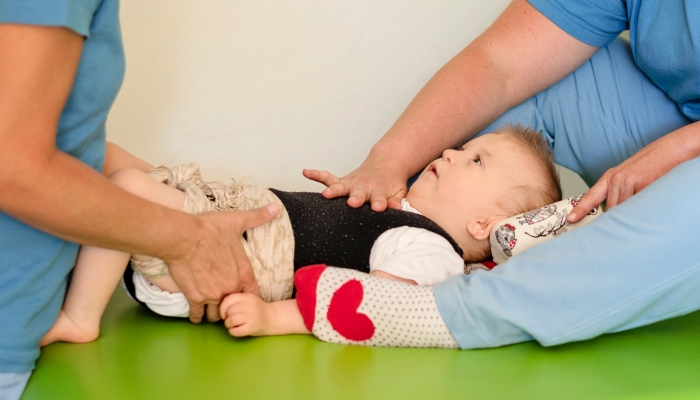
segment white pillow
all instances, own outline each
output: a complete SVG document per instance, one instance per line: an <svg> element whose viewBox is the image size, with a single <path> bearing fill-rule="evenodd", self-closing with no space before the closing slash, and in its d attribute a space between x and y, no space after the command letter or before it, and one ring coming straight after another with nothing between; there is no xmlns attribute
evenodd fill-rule
<svg viewBox="0 0 700 400"><path fill-rule="evenodd" d="M496 264L500 264L530 248L562 234L570 230L584 226L603 213L599 205L580 221L571 225L567 220L569 213L579 201L583 195L578 195L516 216L505 219L494 226L490 236L490 241L493 260Z"/></svg>

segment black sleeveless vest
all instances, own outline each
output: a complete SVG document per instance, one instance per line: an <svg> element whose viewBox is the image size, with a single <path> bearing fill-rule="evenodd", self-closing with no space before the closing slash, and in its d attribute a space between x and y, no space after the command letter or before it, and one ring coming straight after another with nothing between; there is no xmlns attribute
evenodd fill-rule
<svg viewBox="0 0 700 400"><path fill-rule="evenodd" d="M404 226L422 228L438 234L447 239L457 253L462 257L464 252L449 235L435 223L426 217L415 213L391 209L381 212L374 212L368 203L356 209L346 205L347 197L337 198L329 200L314 192L287 192L270 189L283 203L289 215L294 234L295 243L294 256L294 272L302 267L315 264L322 264L356 270L368 273L370 253L376 239L383 233L391 229ZM136 298L133 280L133 271L128 264L124 274L124 283L131 297L143 306L147 306Z"/></svg>
<svg viewBox="0 0 700 400"><path fill-rule="evenodd" d="M314 192L286 192L270 189L281 200L288 212L295 237L294 270L313 264L323 264L369 272L369 259L372 247L377 238L387 230L403 226L422 228L440 235L447 239L459 255L463 257L463 251L451 237L433 221L421 215L400 210L388 209L384 212L374 212L368 203L357 209L347 206L347 197L329 200Z"/></svg>

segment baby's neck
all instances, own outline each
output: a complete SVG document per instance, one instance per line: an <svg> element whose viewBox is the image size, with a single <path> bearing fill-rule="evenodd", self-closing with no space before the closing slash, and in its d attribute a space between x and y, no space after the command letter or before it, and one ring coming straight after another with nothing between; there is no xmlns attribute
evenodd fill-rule
<svg viewBox="0 0 700 400"><path fill-rule="evenodd" d="M470 250L477 244L474 239L470 236L466 230L456 229L452 228L451 224L441 223L437 220L438 218L431 217L430 212L425 212L413 206L407 198L404 198L401 204L404 211L416 211L423 216L429 219L445 231L457 244L462 250L465 258L471 253Z"/></svg>

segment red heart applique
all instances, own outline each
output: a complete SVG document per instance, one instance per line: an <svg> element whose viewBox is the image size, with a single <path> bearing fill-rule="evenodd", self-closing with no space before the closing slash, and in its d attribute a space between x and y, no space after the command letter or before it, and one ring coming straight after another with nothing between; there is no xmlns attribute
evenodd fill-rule
<svg viewBox="0 0 700 400"><path fill-rule="evenodd" d="M297 290L296 301L306 327L309 331L313 331L316 310L317 296L317 286L321 275L327 268L325 264L319 264L304 267L298 270L294 276L294 284Z"/></svg>
<svg viewBox="0 0 700 400"><path fill-rule="evenodd" d="M375 328L371 320L367 315L359 313L358 310L363 298L363 286L359 281L353 279L342 285L333 295L331 299L327 315L328 320L335 331L348 340L357 341L362 341L370 339L374 335Z"/></svg>

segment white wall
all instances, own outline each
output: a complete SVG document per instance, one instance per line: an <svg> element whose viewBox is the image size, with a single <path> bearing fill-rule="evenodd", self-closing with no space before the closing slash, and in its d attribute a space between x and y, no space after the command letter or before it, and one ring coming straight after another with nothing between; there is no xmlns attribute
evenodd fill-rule
<svg viewBox="0 0 700 400"><path fill-rule="evenodd" d="M108 121L108 138L154 164L171 165L180 162L199 161L207 179L225 180L250 174L261 185L291 190L319 190L321 186L302 178L301 168L322 168L342 176L360 164L371 147L391 125L421 87L446 62L487 27L505 7L509 0L366 0L344 1L321 0L273 1L209 0L122 0L121 19L127 59L127 78Z"/></svg>

